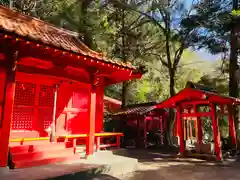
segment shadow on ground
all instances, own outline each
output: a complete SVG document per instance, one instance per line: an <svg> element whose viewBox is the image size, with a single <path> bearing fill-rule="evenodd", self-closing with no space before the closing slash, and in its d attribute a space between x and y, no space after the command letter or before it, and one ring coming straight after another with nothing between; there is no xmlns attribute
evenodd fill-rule
<svg viewBox="0 0 240 180"><path fill-rule="evenodd" d="M103 167L99 167L101 168L96 168L86 171L78 172L69 174L62 176L52 178L48 178L48 180L94 180L119 180L119 179L112 176L105 174L103 174L101 173L107 170Z"/></svg>
<svg viewBox="0 0 240 180"><path fill-rule="evenodd" d="M140 150L128 150L124 155L130 157L139 159L139 170L131 174L126 175L123 179L126 180L160 180L158 179L165 180L187 180L185 179L194 180L202 180L206 179L213 180L236 180L240 179L240 175L239 171L240 167L240 162L237 161L229 163L219 163L214 161L210 161L200 160L192 158L177 158L177 153L173 151L171 152L162 151L161 149L144 149Z"/></svg>
<svg viewBox="0 0 240 180"><path fill-rule="evenodd" d="M185 179L194 180L202 180L206 179L213 180L236 180L240 179L239 168L240 166L226 166L228 167L222 166L206 165L204 164L184 162L157 162L153 163L147 163L143 165L142 166L140 170L127 177L123 179L130 180L149 180L147 179L156 180L173 180L171 179L178 180L187 180Z"/></svg>

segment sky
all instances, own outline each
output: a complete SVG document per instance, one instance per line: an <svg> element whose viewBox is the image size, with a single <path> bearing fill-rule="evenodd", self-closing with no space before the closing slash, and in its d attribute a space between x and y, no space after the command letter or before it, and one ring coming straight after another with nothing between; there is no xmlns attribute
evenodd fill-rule
<svg viewBox="0 0 240 180"><path fill-rule="evenodd" d="M221 57L221 55L214 55L210 53L205 49L200 49L202 50L197 50L195 51L199 56L203 58L203 60L215 61L220 59ZM187 7L191 8L190 7L192 3L194 1L192 0L183 0L186 2L184 2L186 6Z"/></svg>
<svg viewBox="0 0 240 180"><path fill-rule="evenodd" d="M216 61L221 59L221 55L213 55L206 50L202 49L201 50L197 50L196 52L199 56L203 58L203 60L212 61Z"/></svg>

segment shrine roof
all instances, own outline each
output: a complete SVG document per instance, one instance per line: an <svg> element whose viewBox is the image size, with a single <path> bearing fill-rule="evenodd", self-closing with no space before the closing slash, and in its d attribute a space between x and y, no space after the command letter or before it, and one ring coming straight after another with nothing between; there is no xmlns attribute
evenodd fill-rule
<svg viewBox="0 0 240 180"><path fill-rule="evenodd" d="M114 99L110 97L106 96L104 96L104 101L110 102L110 103L118 105L121 105L122 103L120 100Z"/></svg>
<svg viewBox="0 0 240 180"><path fill-rule="evenodd" d="M125 63L115 60L111 60L107 58L101 53L96 52L87 47L79 38L79 34L62 28L59 28L53 25L33 17L21 14L21 13L11 10L0 5L0 29L10 33L13 33L24 38L28 38L31 41L37 41L42 44L55 47L60 49L64 51L67 51L85 56L87 56L91 58L118 66L131 69L137 69L129 63Z"/></svg>
<svg viewBox="0 0 240 180"><path fill-rule="evenodd" d="M176 107L176 104L183 102L189 102L205 100L209 102L223 104L234 104L239 105L240 103L240 99L228 96L225 96L217 94L217 93L210 88L207 90L201 87L206 87L204 86L190 86L189 88L188 84L185 89L182 90L174 96L156 105L157 108L172 108Z"/></svg>
<svg viewBox="0 0 240 180"><path fill-rule="evenodd" d="M123 108L116 112L111 114L111 116L115 116L130 115L143 115L155 109L156 109L156 104L158 103L154 102L149 102L151 103L146 103L130 105L125 107L126 108Z"/></svg>

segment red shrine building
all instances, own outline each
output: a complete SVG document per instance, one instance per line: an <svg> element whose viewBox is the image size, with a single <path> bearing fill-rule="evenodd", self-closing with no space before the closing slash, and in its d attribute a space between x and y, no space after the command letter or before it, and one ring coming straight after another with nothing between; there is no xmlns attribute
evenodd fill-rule
<svg viewBox="0 0 240 180"><path fill-rule="evenodd" d="M191 154L186 148L186 142L193 134L192 130L195 129L196 138L195 149L196 149L194 154L207 154L211 155L214 159L219 160L223 160L222 149L221 135L220 128L220 124L224 117L228 120L228 128L229 136L231 140L231 145L232 150L236 150L237 144L237 140L233 112L234 108L240 104L240 99L235 98L227 96L222 96L218 94L212 90L206 89L206 87L189 82L186 87L174 96L156 105L156 108L174 108L176 113L176 119L175 123L176 131L175 135L179 136L180 153L183 155L187 155ZM213 148L211 151L211 146L212 142L208 143L204 143L204 125L206 116L210 119L212 132L213 136Z"/></svg>
<svg viewBox="0 0 240 180"><path fill-rule="evenodd" d="M90 155L102 147L101 137L116 136L116 143L108 146L115 146L119 147L121 133L103 133L103 109L104 87L113 84L125 81L132 79L141 78L141 73L134 67L131 64L119 62L108 59L101 54L90 49L79 40L78 34L52 25L42 21L19 13L0 6L0 120L0 143L1 147L0 156L0 167L7 167L9 159L14 164L14 168L26 167L46 164L60 162L71 156L76 157L77 145L82 143L86 146L85 151L86 155ZM55 157L58 152L50 152L56 147L62 146L72 149L67 155L63 156ZM39 147L49 148L49 151L44 151Z"/></svg>

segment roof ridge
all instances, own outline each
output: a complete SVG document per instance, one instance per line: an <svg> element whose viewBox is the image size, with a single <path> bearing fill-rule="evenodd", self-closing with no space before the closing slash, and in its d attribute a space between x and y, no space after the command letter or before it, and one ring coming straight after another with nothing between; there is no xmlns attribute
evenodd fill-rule
<svg viewBox="0 0 240 180"><path fill-rule="evenodd" d="M73 36L78 37L79 33L73 31L60 27L57 26L53 24L46 21L40 19L36 17L31 16L21 13L14 9L10 9L1 5L0 6L0 14L4 16L8 16L8 18L12 18L14 16L10 16L9 14L14 15L12 14L17 14L19 19L22 18L31 19L35 21L39 22L44 25L47 25L58 31L61 31Z"/></svg>
<svg viewBox="0 0 240 180"><path fill-rule="evenodd" d="M79 39L80 33L73 31L60 27L57 26L53 24L35 17L24 14L21 13L13 9L10 9L1 5L0 6L0 15L4 16L8 18L13 19L13 17L17 17L18 19L23 20L26 24L26 20L32 20L39 23L40 24L34 24L40 26L40 25L45 26L49 26L47 27L52 28L52 32L57 31L60 33L63 33L62 36L71 35L69 36L74 36L78 41L81 45L82 46L92 53L98 55L98 56L102 56L102 58L105 58L102 52L98 52L91 49Z"/></svg>

